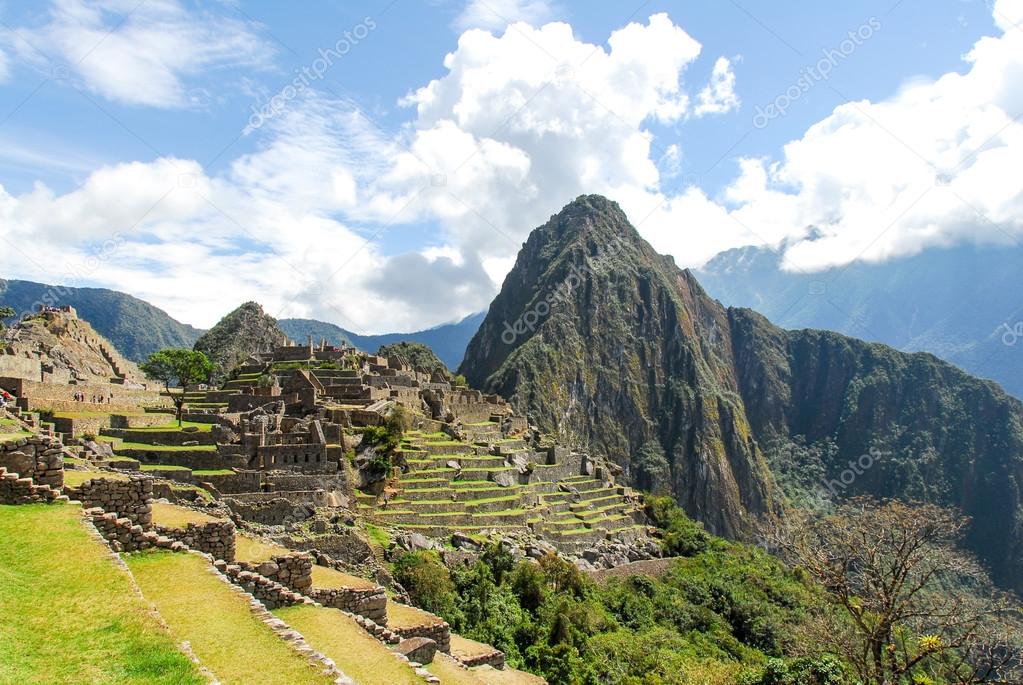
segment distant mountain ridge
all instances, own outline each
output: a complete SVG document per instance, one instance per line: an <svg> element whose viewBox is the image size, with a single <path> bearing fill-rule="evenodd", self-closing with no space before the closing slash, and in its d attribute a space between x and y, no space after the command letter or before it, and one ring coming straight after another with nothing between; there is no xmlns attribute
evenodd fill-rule
<svg viewBox="0 0 1023 685"><path fill-rule="evenodd" d="M404 341L417 342L427 345L450 370L456 369L463 359L466 347L486 316L486 311L467 316L458 322L409 333L397 333L373 335L361 335L353 333L333 324L310 319L282 319L277 322L282 331L292 339L300 342L306 340L308 335L312 335L315 342L325 337L330 344L346 341L358 348L371 353L376 351L379 347Z"/></svg>
<svg viewBox="0 0 1023 685"><path fill-rule="evenodd" d="M792 272L781 269L781 255L766 247L748 247L725 251L694 272L709 294L726 305L753 308L781 327L826 329L890 345L906 352L927 351L978 376L998 381L1005 390L1023 399L1023 267L1023 247L983 247L964 245L951 248L933 248L912 256L873 264L860 262L815 273Z"/></svg>
<svg viewBox="0 0 1023 685"><path fill-rule="evenodd" d="M81 288L51 285L20 280L0 280L0 306L10 306L20 315L37 311L39 304L51 306L71 305L77 310L79 317L89 322L94 329L110 341L125 358L137 362L143 361L151 353L166 347L178 347L191 348L203 331L174 319L167 313L151 304L126 293L100 288Z"/></svg>

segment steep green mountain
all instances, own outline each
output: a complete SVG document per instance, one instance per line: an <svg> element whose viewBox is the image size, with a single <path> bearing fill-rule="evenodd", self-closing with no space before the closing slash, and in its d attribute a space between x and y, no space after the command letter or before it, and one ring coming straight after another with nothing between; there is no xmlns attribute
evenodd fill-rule
<svg viewBox="0 0 1023 685"><path fill-rule="evenodd" d="M57 306L70 305L102 335L110 341L122 355L133 361L143 361L150 353L165 347L191 347L201 334L201 330L177 321L155 306L125 293L100 288L76 288L50 285L20 280L0 281L0 304L12 307L19 315L36 311L39 305Z"/></svg>
<svg viewBox="0 0 1023 685"><path fill-rule="evenodd" d="M346 341L362 350L372 352L383 346L405 341L421 343L427 345L448 368L453 369L461 363L467 344L477 330L486 314L482 312L467 316L457 323L441 325L430 329L407 333L397 333L374 335L361 335L353 333L333 324L310 319L283 319L279 321L280 328L294 340L304 341L309 334L317 341L325 337L331 344Z"/></svg>
<svg viewBox="0 0 1023 685"><path fill-rule="evenodd" d="M965 245L951 248L930 249L913 256L872 264L859 262L814 273L783 270L779 254L767 248L748 247L723 252L695 273L710 294L728 305L754 308L777 324L789 328L821 328L891 345L905 351L928 351L963 368L974 375L998 381L1010 393L1023 398L1023 306L1018 297L1023 288L1023 247L984 247Z"/></svg>
<svg viewBox="0 0 1023 685"><path fill-rule="evenodd" d="M202 335L195 343L194 349L203 352L217 365L219 374L223 375L254 353L268 351L274 346L284 344L288 338L279 328L275 319L265 313L261 306L254 302L246 302L220 320L214 327Z"/></svg>
<svg viewBox="0 0 1023 685"><path fill-rule="evenodd" d="M916 498L959 507L975 520L966 543L990 565L999 582L1023 590L1023 405L990 382L978 380L926 353L909 354L824 331L785 331L749 309L726 309L705 293L692 274L655 252L637 233L616 204L598 196L583 196L531 233L459 368L473 386L503 394L544 429L557 432L616 461L639 484L664 482L687 512L718 533L739 537L749 530L752 518L778 509L787 500L803 505L859 494Z"/></svg>
<svg viewBox="0 0 1023 685"><path fill-rule="evenodd" d="M415 342L404 341L381 346L376 353L381 356L399 355L405 358L413 367L425 369L432 372L438 371L447 376L451 375L449 370L426 344Z"/></svg>

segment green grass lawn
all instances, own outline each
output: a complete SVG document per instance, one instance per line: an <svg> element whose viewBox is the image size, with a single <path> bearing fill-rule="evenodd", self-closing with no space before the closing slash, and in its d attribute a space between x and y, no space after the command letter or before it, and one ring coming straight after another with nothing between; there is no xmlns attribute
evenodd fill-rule
<svg viewBox="0 0 1023 685"><path fill-rule="evenodd" d="M107 548L87 534L79 519L80 507L69 505L0 506L0 646L0 683L132 683L201 684L206 682L163 629L147 605L135 594L128 576L111 562Z"/></svg>
<svg viewBox="0 0 1023 685"><path fill-rule="evenodd" d="M209 564L197 555L163 552L130 555L128 559L129 566L146 599L153 603L167 623L175 640L188 641L201 663L212 671L223 685L298 685L318 683L331 683L331 679L315 669L250 612L248 602L225 583L208 571Z"/></svg>
<svg viewBox="0 0 1023 685"><path fill-rule="evenodd" d="M220 476L233 475L235 472L229 469L201 469L197 470L192 470L194 476Z"/></svg>
<svg viewBox="0 0 1023 685"><path fill-rule="evenodd" d="M17 440L23 438L32 436L32 433L27 431L18 430L11 432L4 432L0 429L0 442L3 442Z"/></svg>
<svg viewBox="0 0 1023 685"><path fill-rule="evenodd" d="M185 529L189 523L200 525L222 520L188 508L154 501L152 505L152 514L154 524L169 528Z"/></svg>
<svg viewBox="0 0 1023 685"><path fill-rule="evenodd" d="M362 685L423 685L423 680L417 677L410 667L399 662L387 647L372 637L351 619L335 609L302 605L276 609L273 613L300 632L313 647L333 660L346 675Z"/></svg>
<svg viewBox="0 0 1023 685"><path fill-rule="evenodd" d="M186 446L174 445L170 446L146 444L144 443L119 441L115 445L115 449L120 450L137 450L167 452L176 452L207 451L211 452L216 451L216 445L204 445Z"/></svg>
<svg viewBox="0 0 1023 685"><path fill-rule="evenodd" d="M146 431L157 432L176 431L180 429L176 421L165 425L145 427L134 427L125 430L138 431ZM196 428L198 432L210 432L213 424L207 423L202 423L190 421L183 421L180 428Z"/></svg>

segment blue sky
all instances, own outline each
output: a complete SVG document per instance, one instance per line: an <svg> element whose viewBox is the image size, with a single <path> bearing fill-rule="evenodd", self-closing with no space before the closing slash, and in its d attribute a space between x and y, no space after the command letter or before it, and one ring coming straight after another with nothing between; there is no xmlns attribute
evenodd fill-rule
<svg viewBox="0 0 1023 685"><path fill-rule="evenodd" d="M697 266L719 250L751 243L779 246L793 269L811 270L860 259L876 261L965 240L1014 242L1020 230L1020 191L999 181L1010 158L1018 160L1022 0L883 1L851 3L778 3L762 1L607 3L531 0L403 0L376 2L186 2L182 0L62 0L49 3L0 2L0 225L5 241L0 271L6 277L118 288L150 300L185 321L206 327L244 299L257 299L277 316L315 316L364 333L429 327L486 307L526 234L580 192L602 192L620 201L642 234L684 266Z"/></svg>

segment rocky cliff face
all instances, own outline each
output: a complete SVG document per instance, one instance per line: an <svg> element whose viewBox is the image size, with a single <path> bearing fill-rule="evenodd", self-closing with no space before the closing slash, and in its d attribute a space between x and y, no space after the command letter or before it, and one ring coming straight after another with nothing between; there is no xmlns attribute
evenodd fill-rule
<svg viewBox="0 0 1023 685"><path fill-rule="evenodd" d="M276 320L265 313L260 305L254 302L247 302L228 314L211 329L205 333L196 341L194 349L205 353L217 366L219 375L226 374L253 353L269 351L275 346L286 344L287 338L278 326Z"/></svg>
<svg viewBox="0 0 1023 685"><path fill-rule="evenodd" d="M643 241L616 204L599 196L581 197L531 234L467 352L461 371L474 386L506 395L537 423L620 463L633 481L646 487L669 488L688 512L719 533L738 537L749 531L752 518L776 510L787 502L809 506L860 493L928 500L958 506L975 520L968 542L1004 584L1023 589L1023 406L991 383L980 381L927 354L910 355L823 331L784 331L748 309L727 309L706 295L695 279Z"/></svg>

